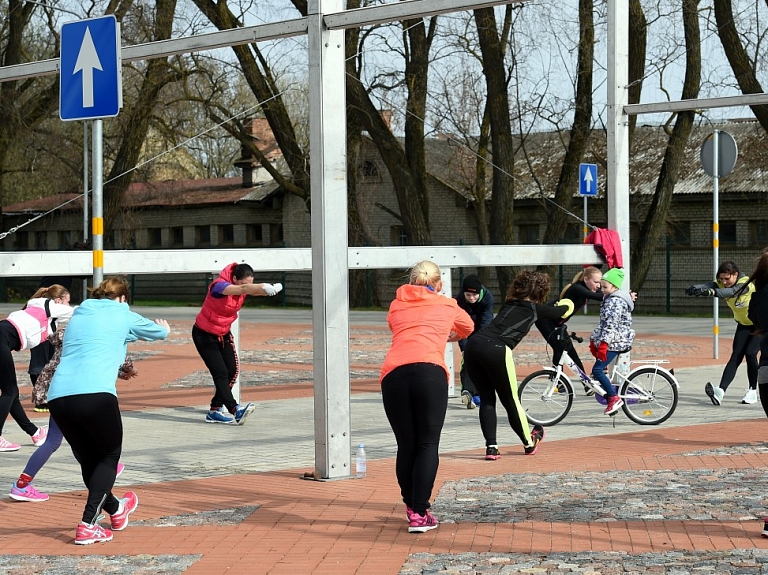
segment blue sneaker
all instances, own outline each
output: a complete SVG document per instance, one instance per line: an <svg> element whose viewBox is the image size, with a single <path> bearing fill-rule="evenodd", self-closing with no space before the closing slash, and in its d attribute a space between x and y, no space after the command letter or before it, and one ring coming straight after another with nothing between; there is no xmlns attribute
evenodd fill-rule
<svg viewBox="0 0 768 575"><path fill-rule="evenodd" d="M210 410L206 416L205 421L209 423L216 423L231 424L235 422L234 418L222 412L222 408L218 408L220 409L214 411Z"/></svg>
<svg viewBox="0 0 768 575"><path fill-rule="evenodd" d="M481 401L479 395L476 395L472 397L472 402L475 406L479 406Z"/></svg>
<svg viewBox="0 0 768 575"><path fill-rule="evenodd" d="M238 425L243 425L250 413L254 411L255 407L253 403L250 402L242 406L238 405L236 409L234 418Z"/></svg>

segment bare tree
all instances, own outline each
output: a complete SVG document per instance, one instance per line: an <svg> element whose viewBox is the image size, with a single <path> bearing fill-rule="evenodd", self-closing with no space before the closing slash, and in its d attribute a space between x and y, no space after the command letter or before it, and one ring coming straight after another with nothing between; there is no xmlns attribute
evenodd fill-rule
<svg viewBox="0 0 768 575"><path fill-rule="evenodd" d="M634 289L639 289L645 281L658 241L666 231L666 224L673 193L684 157L685 149L691 133L695 116L694 110L678 113L673 127L670 133L653 199L641 228L638 238L631 250L631 275ZM698 97L701 83L701 38L698 17L698 0L682 0L682 13L685 42L685 76L681 95L682 99L693 99Z"/></svg>

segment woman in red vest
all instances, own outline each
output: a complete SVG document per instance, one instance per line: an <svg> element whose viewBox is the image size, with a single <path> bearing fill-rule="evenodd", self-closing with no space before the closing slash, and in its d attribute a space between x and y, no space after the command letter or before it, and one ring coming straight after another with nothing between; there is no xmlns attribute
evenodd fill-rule
<svg viewBox="0 0 768 575"><path fill-rule="evenodd" d="M239 406L232 393L232 388L239 372L239 364L234 342L230 329L247 296L274 296L282 290L282 284L254 283L254 271L248 264L231 263L220 273L219 277L210 284L203 306L196 318L192 333L193 341L198 352L212 376L215 388L209 411L206 417L206 422L242 425L255 406L251 403Z"/></svg>

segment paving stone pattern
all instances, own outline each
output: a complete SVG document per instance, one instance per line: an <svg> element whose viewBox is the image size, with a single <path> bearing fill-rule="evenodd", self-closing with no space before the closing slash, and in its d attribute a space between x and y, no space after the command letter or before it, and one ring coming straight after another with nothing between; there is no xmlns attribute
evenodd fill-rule
<svg viewBox="0 0 768 575"><path fill-rule="evenodd" d="M75 573L96 573L114 575L177 575L183 573L201 557L200 555L161 555L119 556L113 555L103 556L95 555L85 557L75 556L53 556L37 555L31 556L9 555L0 555L0 573L11 575L71 575Z"/></svg>
<svg viewBox="0 0 768 575"><path fill-rule="evenodd" d="M260 507L259 505L227 509L215 510L203 512L162 517L154 519L131 521L131 526L172 527L185 527L200 526L204 525L211 526L236 525L241 523Z"/></svg>
<svg viewBox="0 0 768 575"><path fill-rule="evenodd" d="M768 550L745 550L715 551L706 552L694 551L630 554L623 552L600 552L554 553L538 555L512 553L508 554L494 554L490 553L434 554L420 553L411 555L400 570L400 575L434 575L438 574L485 575L527 574L544 575L561 575L577 573L587 575L631 574L636 575L683 575L698 574L747 575L768 574Z"/></svg>

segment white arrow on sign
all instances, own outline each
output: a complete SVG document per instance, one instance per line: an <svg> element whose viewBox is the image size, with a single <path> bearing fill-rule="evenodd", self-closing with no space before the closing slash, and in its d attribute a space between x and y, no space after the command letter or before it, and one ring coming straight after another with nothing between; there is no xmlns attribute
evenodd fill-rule
<svg viewBox="0 0 768 575"><path fill-rule="evenodd" d="M593 177L590 169L588 167L585 171L584 180L586 184L586 192L587 194L591 193L591 185L593 181Z"/></svg>
<svg viewBox="0 0 768 575"><path fill-rule="evenodd" d="M95 46L88 27L86 29L72 75L82 71L83 101L83 108L90 108L94 107L94 95L93 70L96 69L103 71Z"/></svg>

